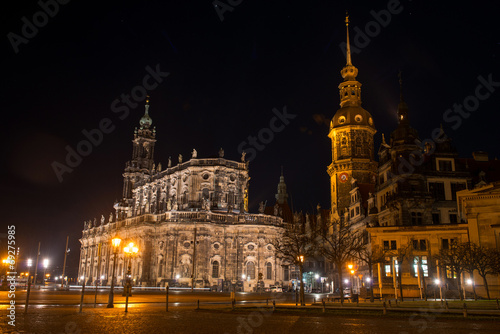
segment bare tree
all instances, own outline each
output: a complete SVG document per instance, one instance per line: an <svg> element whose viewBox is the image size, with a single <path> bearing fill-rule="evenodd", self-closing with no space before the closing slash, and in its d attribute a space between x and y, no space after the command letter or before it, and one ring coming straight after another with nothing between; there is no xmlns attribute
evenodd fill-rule
<svg viewBox="0 0 500 334"><path fill-rule="evenodd" d="M477 300L477 296L475 286L474 275L474 271L478 268L477 263L481 256L479 247L475 244L471 242L466 242L464 243L458 244L458 249L461 256L460 256L462 264L463 270L469 274L472 281L472 287L473 291L474 299Z"/></svg>
<svg viewBox="0 0 500 334"><path fill-rule="evenodd" d="M445 270L450 269L458 278L457 282L459 293L460 298L462 301L464 297L462 293L462 286L460 277L464 270L463 264L462 253L458 243L456 242L452 242L447 249L440 249L440 252L435 257L439 262L439 266Z"/></svg>
<svg viewBox="0 0 500 334"><path fill-rule="evenodd" d="M399 288L401 300L402 301L404 300L403 296L402 275L401 269L402 263L410 257L412 253L413 248L410 242L405 245L400 245L400 247L394 252L391 253L392 257L396 257L397 261L397 277ZM396 275L396 272L393 274Z"/></svg>
<svg viewBox="0 0 500 334"><path fill-rule="evenodd" d="M373 265L380 263L384 263L389 251L384 249L380 249L376 251L371 250L367 247L363 247L365 248L360 249L356 256L360 261L365 263L369 267L370 289L370 301L374 303L373 280Z"/></svg>
<svg viewBox="0 0 500 334"><path fill-rule="evenodd" d="M500 258L500 254L498 251L490 249L470 243L466 243L462 245L465 255L464 257L465 267L468 272L473 272L474 269L477 270L479 275L483 278L483 282L485 287L488 300L490 297L489 288L486 275L495 275L495 265L499 266ZM475 297L476 298L475 288L473 283L473 289Z"/></svg>
<svg viewBox="0 0 500 334"><path fill-rule="evenodd" d="M327 235L321 236L322 242L320 249L325 258L335 265L339 276L341 303L344 300L342 272L347 262L356 258L357 256L366 246L363 241L363 236L362 232L353 230L350 225L342 220L335 220L331 222L330 231Z"/></svg>
<svg viewBox="0 0 500 334"><path fill-rule="evenodd" d="M295 214L293 223L284 223L284 230L280 237L272 241L276 251L276 256L281 259L286 263L294 264L299 267L300 277L300 303L303 307L305 304L304 292L303 273L304 260L309 257L316 255L316 246L315 248L316 238L314 232L306 228L302 215L298 214Z"/></svg>

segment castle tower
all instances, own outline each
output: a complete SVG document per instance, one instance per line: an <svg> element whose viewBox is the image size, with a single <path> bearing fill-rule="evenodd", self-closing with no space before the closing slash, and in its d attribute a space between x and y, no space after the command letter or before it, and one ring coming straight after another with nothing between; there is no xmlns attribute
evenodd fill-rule
<svg viewBox="0 0 500 334"><path fill-rule="evenodd" d="M346 55L346 64L341 71L343 82L339 84L340 100L340 108L335 114L330 124L329 136L332 141L332 163L328 167L331 183L331 198L332 218L338 218L345 209L349 207L350 199L351 181L353 177L359 183L375 184L377 163L374 159L374 146L373 137L376 131L371 114L361 107L361 83L355 79L359 70L352 65L351 58L348 23L350 23L346 15L347 42Z"/></svg>

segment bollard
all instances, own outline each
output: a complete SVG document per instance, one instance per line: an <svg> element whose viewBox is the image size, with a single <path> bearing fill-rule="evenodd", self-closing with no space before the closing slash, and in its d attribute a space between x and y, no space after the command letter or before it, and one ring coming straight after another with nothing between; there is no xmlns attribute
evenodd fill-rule
<svg viewBox="0 0 500 334"><path fill-rule="evenodd" d="M468 314L466 304L464 301L463 306L463 314L464 318L467 318Z"/></svg>
<svg viewBox="0 0 500 334"><path fill-rule="evenodd" d="M391 300L390 299L388 303L390 308L391 306L392 308L391 301Z"/></svg>
<svg viewBox="0 0 500 334"><path fill-rule="evenodd" d="M500 306L498 298L496 299L497 309L499 309L500 311Z"/></svg>
<svg viewBox="0 0 500 334"><path fill-rule="evenodd" d="M235 299L232 299L231 303L232 305L232 310L236 309L235 308Z"/></svg>
<svg viewBox="0 0 500 334"><path fill-rule="evenodd" d="M200 302L198 298L197 303L197 310L201 309L200 308Z"/></svg>
<svg viewBox="0 0 500 334"><path fill-rule="evenodd" d="M445 309L448 310L449 308L447 300L445 303Z"/></svg>
<svg viewBox="0 0 500 334"><path fill-rule="evenodd" d="M323 313L327 312L326 311L325 301L323 299L322 301L323 309Z"/></svg>
<svg viewBox="0 0 500 334"><path fill-rule="evenodd" d="M275 299L274 301L273 299L273 311L277 310L276 309Z"/></svg>
<svg viewBox="0 0 500 334"><path fill-rule="evenodd" d="M266 301L266 306L269 306L269 303L267 298Z"/></svg>
<svg viewBox="0 0 500 334"><path fill-rule="evenodd" d="M384 315L387 314L387 309L385 301L383 303L383 313Z"/></svg>
<svg viewBox="0 0 500 334"><path fill-rule="evenodd" d="M166 291L166 312L168 312L169 302L169 287L167 284Z"/></svg>
<svg viewBox="0 0 500 334"><path fill-rule="evenodd" d="M316 298L314 296L313 301L314 305L316 302Z"/></svg>

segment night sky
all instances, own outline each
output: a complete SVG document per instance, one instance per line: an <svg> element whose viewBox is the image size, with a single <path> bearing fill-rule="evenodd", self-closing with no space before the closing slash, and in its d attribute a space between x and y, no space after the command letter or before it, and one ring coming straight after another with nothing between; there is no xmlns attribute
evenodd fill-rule
<svg viewBox="0 0 500 334"><path fill-rule="evenodd" d="M447 123L443 118L447 110L473 97L480 82L478 76L500 83L498 17L492 2L475 2L463 7L455 1L401 1L399 5L386 1L243 1L220 18L211 1L72 1L59 7L58 12L41 23L37 33L18 45L17 54L8 38L14 34L22 37L23 16L30 22L41 7L34 1L8 2L0 15L3 25L2 100L2 220L0 233L7 233L7 225L15 224L22 258L35 257L38 241L42 241L42 256L61 266L66 235L70 236L70 265L76 266L83 221L104 215L107 220L115 200L121 197L123 168L131 156L133 132L144 112L144 99L126 115L112 107L113 101L141 86L148 67L169 73L157 87L150 90L150 114L157 131L156 158L165 168L170 155L176 165L178 153L187 158L194 147L200 157L216 156L222 146L228 159L239 160L238 145L269 125L274 109L296 115L250 162L250 210L256 212L260 200L273 204L282 165L294 210L312 211L319 202L323 208L329 208L329 179L325 169L331 161L330 140L327 136L329 121L339 107L338 85L341 81L340 71L345 64L345 58L339 45L345 41L345 11L349 9L353 63L359 70L358 80L363 84L362 95L363 105L373 116L377 130L374 147L377 153L382 133L388 137L397 124L396 111L399 100L398 70L402 70L404 97L409 107L411 123L423 139L430 138L431 131L442 123L462 157L470 157L473 151L486 150L491 158L499 157L499 117L500 87L496 87L459 126L456 119ZM52 167L54 160L65 165L66 145L75 149L85 137L82 131L98 128L102 119L110 119L111 129L83 160L59 181ZM389 7L394 11L385 27L377 24L373 14ZM358 31L364 31L372 29L364 46L354 42ZM489 93L482 87L480 94Z"/></svg>

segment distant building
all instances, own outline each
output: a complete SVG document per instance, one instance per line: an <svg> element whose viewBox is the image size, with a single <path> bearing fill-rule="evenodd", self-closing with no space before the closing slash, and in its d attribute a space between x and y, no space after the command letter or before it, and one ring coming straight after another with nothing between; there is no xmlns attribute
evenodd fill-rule
<svg viewBox="0 0 500 334"><path fill-rule="evenodd" d="M259 214L248 214L248 163L243 155L240 162L225 159L222 148L217 158L199 158L195 149L189 159L184 159L180 154L176 165L169 159L166 170L159 164L155 166L154 157L156 131L149 115L149 101L147 101L145 113L140 122L140 128L134 131L132 160L127 162L124 173L123 197L115 206L116 212L106 219L85 222L81 243L79 276L84 276L89 284L101 278L104 284L110 284L113 264L113 251L110 241L114 236L120 236L123 245L133 241L139 248L139 254L131 259L131 275L134 285L156 286L165 284L191 286L193 279L197 287L215 287L220 290L235 284L246 291L254 290L257 286L259 274L262 274L262 286L287 284L289 274L287 269L282 268L280 260L276 258L272 241L282 229L283 215L266 215L262 206ZM116 264L116 278L118 283L122 283L127 272L128 260L121 247ZM280 197L286 201L286 185Z"/></svg>

